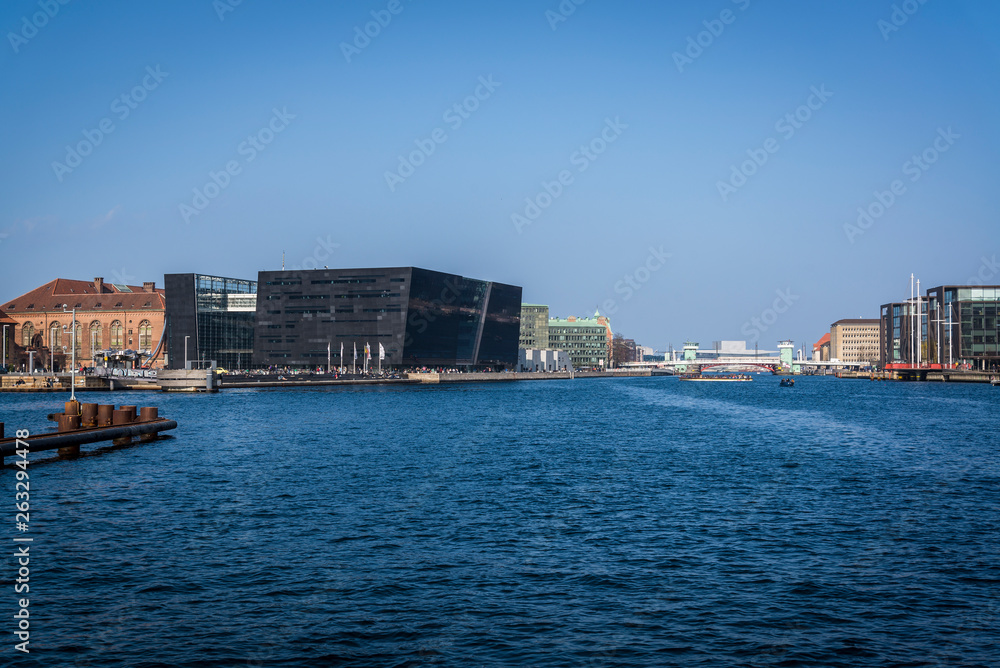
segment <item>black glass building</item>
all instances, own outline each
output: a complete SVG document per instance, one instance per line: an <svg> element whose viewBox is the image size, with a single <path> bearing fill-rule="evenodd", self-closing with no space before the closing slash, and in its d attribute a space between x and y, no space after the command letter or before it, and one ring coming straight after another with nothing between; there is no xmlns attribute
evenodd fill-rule
<svg viewBox="0 0 1000 668"><path fill-rule="evenodd" d="M167 368L180 369L185 368L185 355L189 361L196 363L216 361L219 366L229 369L247 368L252 364L257 298L257 283L253 281L197 274L166 274L165 279L166 325L167 349L169 353Z"/></svg>
<svg viewBox="0 0 1000 668"><path fill-rule="evenodd" d="M517 365L521 287L411 267L340 269L260 272L254 347L255 366L326 366L328 356L334 366L352 366L356 348L360 368L366 344L370 346L373 364L377 364L380 343L386 352L382 366L439 366L473 368L509 368Z"/></svg>

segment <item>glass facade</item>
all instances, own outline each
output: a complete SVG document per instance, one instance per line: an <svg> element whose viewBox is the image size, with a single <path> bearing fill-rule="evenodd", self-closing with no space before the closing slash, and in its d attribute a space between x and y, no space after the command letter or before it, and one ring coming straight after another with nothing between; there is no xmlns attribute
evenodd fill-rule
<svg viewBox="0 0 1000 668"><path fill-rule="evenodd" d="M252 362L257 304L257 281L196 274L170 274L165 276L167 324L167 342L169 354L169 368L184 368L185 346L188 360L200 364L214 361L222 368L248 368Z"/></svg>
<svg viewBox="0 0 1000 668"><path fill-rule="evenodd" d="M916 305L908 303L883 305L882 310L882 345L884 362L909 364L919 362L946 366L962 364L979 369L991 369L1000 364L1000 286L941 286L929 290L921 300L920 337L913 341L920 347L911 346L916 316Z"/></svg>
<svg viewBox="0 0 1000 668"><path fill-rule="evenodd" d="M516 365L521 288L411 267L260 272L254 363L261 366L326 366L328 355L332 365L353 367L355 346L358 351L357 367L362 367L364 345L372 346L372 366L378 365L378 344L382 343L386 356L382 366L435 366L496 367ZM343 343L344 358L339 357Z"/></svg>

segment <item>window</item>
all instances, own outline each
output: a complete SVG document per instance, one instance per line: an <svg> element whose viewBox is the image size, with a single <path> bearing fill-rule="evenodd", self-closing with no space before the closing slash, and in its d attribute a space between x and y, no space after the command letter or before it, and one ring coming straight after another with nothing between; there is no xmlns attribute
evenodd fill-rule
<svg viewBox="0 0 1000 668"><path fill-rule="evenodd" d="M34 336L34 326L30 323L25 323L22 328L22 344L24 347L28 347L32 346L32 340Z"/></svg>
<svg viewBox="0 0 1000 668"><path fill-rule="evenodd" d="M102 350L101 331L101 324L97 321L93 321L90 326L90 347L91 351Z"/></svg>
<svg viewBox="0 0 1000 668"><path fill-rule="evenodd" d="M152 324L147 320L143 320L139 325L138 329L139 331L139 350L151 350L152 346Z"/></svg>
<svg viewBox="0 0 1000 668"><path fill-rule="evenodd" d="M111 323L110 330L110 349L121 349L123 346L123 339L124 329L121 321L116 320Z"/></svg>
<svg viewBox="0 0 1000 668"><path fill-rule="evenodd" d="M81 355L83 344L83 324L78 322L75 327L75 335L74 339L72 343L76 350L76 354L79 359Z"/></svg>

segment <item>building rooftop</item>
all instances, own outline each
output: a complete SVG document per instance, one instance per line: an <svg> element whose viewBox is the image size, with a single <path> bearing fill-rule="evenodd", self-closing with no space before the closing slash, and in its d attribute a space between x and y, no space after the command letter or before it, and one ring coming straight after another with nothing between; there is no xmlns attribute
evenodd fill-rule
<svg viewBox="0 0 1000 668"><path fill-rule="evenodd" d="M835 322L831 324L831 327L839 325L848 324L858 325L871 324L878 325L881 321L878 319L856 318L858 319L842 319Z"/></svg>
<svg viewBox="0 0 1000 668"><path fill-rule="evenodd" d="M16 298L0 304L8 313L27 313L51 311L63 311L63 304L68 309L76 308L87 311L106 310L136 310L165 309L164 289L156 289L154 282L148 282L140 286L104 283L103 278L96 278L92 281L86 281L58 278Z"/></svg>
<svg viewBox="0 0 1000 668"><path fill-rule="evenodd" d="M831 342L831 337L828 331L821 339L814 344L813 349L816 350L820 349L822 346Z"/></svg>

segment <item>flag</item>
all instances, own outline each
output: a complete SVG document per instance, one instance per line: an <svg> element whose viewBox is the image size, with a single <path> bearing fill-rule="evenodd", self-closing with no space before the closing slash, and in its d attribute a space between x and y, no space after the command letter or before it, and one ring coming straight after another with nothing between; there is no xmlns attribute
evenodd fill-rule
<svg viewBox="0 0 1000 668"><path fill-rule="evenodd" d="M384 360L385 358L385 351L383 346L380 342L378 345L379 351L379 360Z"/></svg>
<svg viewBox="0 0 1000 668"><path fill-rule="evenodd" d="M342 363L343 361L343 343L342 341L340 348L340 359Z"/></svg>
<svg viewBox="0 0 1000 668"><path fill-rule="evenodd" d="M366 360L370 360L372 359L370 345L366 343L364 351L365 352Z"/></svg>
<svg viewBox="0 0 1000 668"><path fill-rule="evenodd" d="M358 356L357 354L356 343L354 343L353 357L355 361L356 360Z"/></svg>

